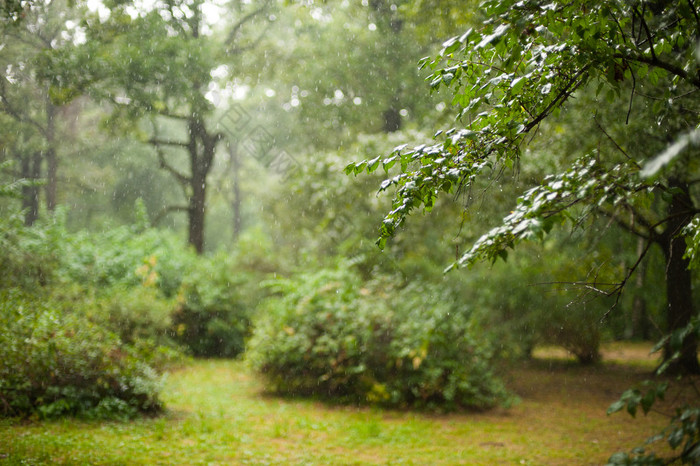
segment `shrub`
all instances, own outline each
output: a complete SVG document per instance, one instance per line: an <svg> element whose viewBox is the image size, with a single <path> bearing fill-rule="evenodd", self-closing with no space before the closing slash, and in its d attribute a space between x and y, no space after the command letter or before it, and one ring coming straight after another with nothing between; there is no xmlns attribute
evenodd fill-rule
<svg viewBox="0 0 700 466"><path fill-rule="evenodd" d="M16 290L2 290L0 296L0 354L0 414L4 416L24 416L35 415L46 418L68 415L92 417L131 417L139 413L154 413L162 408L158 395L160 379L155 370L141 360L138 349L122 343L116 335L74 313L60 313L51 305Z"/></svg>
<svg viewBox="0 0 700 466"><path fill-rule="evenodd" d="M12 287L21 286L29 288L34 288L47 285L54 281L60 263L62 242L60 238L63 231L62 226L55 222L42 222L31 228L24 226L21 219L18 215L12 215L6 218L0 218L0 274L0 287Z"/></svg>
<svg viewBox="0 0 700 466"><path fill-rule="evenodd" d="M170 297L175 295L182 282L182 277L196 259L195 254L181 245L181 240L165 230L135 226L122 226L97 234L84 231L65 236L65 253L61 269L63 280L100 288L117 286L132 287L146 283L157 287L163 295Z"/></svg>
<svg viewBox="0 0 700 466"><path fill-rule="evenodd" d="M242 291L248 282L247 277L244 273L236 273L234 266L225 254L219 254L208 259L202 259L195 264L184 279L179 294L179 304L172 316L173 333L177 341L190 349L193 355L204 357L234 357L243 352L250 327L249 311L244 300Z"/></svg>
<svg viewBox="0 0 700 466"><path fill-rule="evenodd" d="M486 408L509 399L505 391L493 374L490 345L477 337L478 329L469 312L436 287L410 286L401 290L393 289L388 281L363 285L355 274L345 269L300 276L292 280L277 283L281 296L270 300L264 305L249 345L249 361L265 380L270 390L281 394L325 397L341 401L371 403L393 406L438 407L446 409L465 408Z"/></svg>
<svg viewBox="0 0 700 466"><path fill-rule="evenodd" d="M157 287L162 294L169 297L174 297L182 282L182 277L196 259L194 252L181 246L181 240L171 233L139 225L121 226L99 233L83 232L69 233L65 226L65 212L59 209L54 216L40 221L30 228L23 225L18 215L0 219L0 271L0 287L23 287L29 290L49 285L72 283L102 289L115 286L128 287L138 286L146 282Z"/></svg>
<svg viewBox="0 0 700 466"><path fill-rule="evenodd" d="M154 286L114 287L99 291L74 284L70 286L67 284L59 288L51 290L51 300L55 307L63 313L75 313L117 335L122 342L131 346L136 350L140 359L160 371L182 364L186 359L181 347L173 340L171 314L175 308L174 299L165 299Z"/></svg>
<svg viewBox="0 0 700 466"><path fill-rule="evenodd" d="M110 289L94 299L86 301L83 306L87 315L119 336L124 343L132 344L139 340L149 340L155 343L173 346L175 345L171 337L171 329L172 323L171 314L175 308L175 303L173 299L164 299L154 287L135 286L129 288L117 287Z"/></svg>
<svg viewBox="0 0 700 466"><path fill-rule="evenodd" d="M583 287L581 278L589 270L595 270L596 253L589 254L587 258L569 266L563 253L544 263L537 255L539 249L526 247L509 256L509 263L485 264L478 266L478 272L469 277L468 298L477 305L499 342L501 352L515 357L529 356L536 345L554 345L562 347L574 355L581 364L592 364L600 360L599 348L601 342L606 335L607 323L601 321L616 300L592 292L590 287ZM598 267L599 275L596 279L603 283L616 283L615 277L609 277L610 270ZM551 243L551 247L558 243Z"/></svg>

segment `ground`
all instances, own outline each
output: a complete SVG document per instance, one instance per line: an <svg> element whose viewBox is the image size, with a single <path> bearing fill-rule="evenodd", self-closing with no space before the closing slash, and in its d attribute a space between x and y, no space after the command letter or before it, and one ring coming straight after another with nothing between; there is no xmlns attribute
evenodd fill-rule
<svg viewBox="0 0 700 466"><path fill-rule="evenodd" d="M604 347L604 363L594 367L579 367L562 352L546 348L536 350L534 360L508 368L505 379L510 389L521 399L514 407L477 413L437 414L381 410L350 406L329 406L314 401L281 399L265 395L260 384L242 362L219 360L197 361L169 375L163 396L170 410L162 417L126 422L108 422L65 420L48 422L9 420L0 421L0 464L261 464L432 464L524 464L541 465L604 464L612 452L632 449L667 422L659 412L633 419L624 412L607 417L605 410L627 387L648 377L656 362L648 355L649 345L616 344Z"/></svg>

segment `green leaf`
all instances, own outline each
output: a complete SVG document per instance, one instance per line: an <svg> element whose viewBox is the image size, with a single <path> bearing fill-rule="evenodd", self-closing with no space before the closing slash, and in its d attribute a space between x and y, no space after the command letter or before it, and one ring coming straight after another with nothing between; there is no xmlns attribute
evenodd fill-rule
<svg viewBox="0 0 700 466"><path fill-rule="evenodd" d="M655 401L656 397L656 393L654 390L650 390L641 398L640 404L645 415L649 412Z"/></svg>
<svg viewBox="0 0 700 466"><path fill-rule="evenodd" d="M607 416L620 411L625 407L626 403L622 400L618 400L610 405L607 410L606 412Z"/></svg>
<svg viewBox="0 0 700 466"><path fill-rule="evenodd" d="M526 81L524 77L518 77L511 82L511 92L514 94L520 93Z"/></svg>

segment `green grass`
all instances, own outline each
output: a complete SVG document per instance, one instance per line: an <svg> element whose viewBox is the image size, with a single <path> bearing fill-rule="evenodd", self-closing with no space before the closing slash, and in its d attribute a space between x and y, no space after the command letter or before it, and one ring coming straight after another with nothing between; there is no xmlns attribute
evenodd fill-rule
<svg viewBox="0 0 700 466"><path fill-rule="evenodd" d="M621 366L618 361L593 368L577 367L564 360L540 359L532 363L511 368L505 377L509 387L520 396L522 402L509 409L444 415L380 410L350 406L329 406L315 401L274 398L263 394L261 385L240 362L219 360L197 361L185 368L170 374L163 397L169 409L164 416L127 422L90 422L71 419L47 422L12 420L0 421L0 464L305 464L528 464L537 465L602 464L614 451L631 449L665 423L665 418L656 414L634 420L623 414L606 417L605 410L630 384L643 379L648 373L643 364Z"/></svg>

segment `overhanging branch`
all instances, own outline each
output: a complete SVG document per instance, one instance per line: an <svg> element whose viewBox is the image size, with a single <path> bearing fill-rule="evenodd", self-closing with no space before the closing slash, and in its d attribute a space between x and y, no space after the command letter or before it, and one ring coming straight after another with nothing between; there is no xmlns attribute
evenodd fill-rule
<svg viewBox="0 0 700 466"><path fill-rule="evenodd" d="M171 213L176 212L187 212L190 208L187 206L173 205L174 206L169 206L161 210L155 217L153 221L153 225L157 225L166 216Z"/></svg>
<svg viewBox="0 0 700 466"><path fill-rule="evenodd" d="M230 46L234 43L240 31L244 25L248 22L253 20L257 16L263 12L267 10L267 4L255 10L242 17L232 28L225 42L225 45Z"/></svg>

